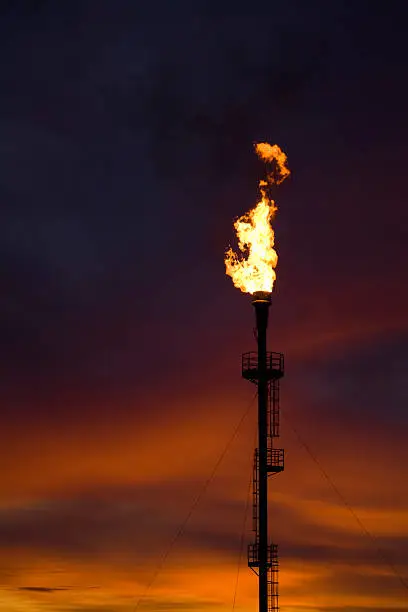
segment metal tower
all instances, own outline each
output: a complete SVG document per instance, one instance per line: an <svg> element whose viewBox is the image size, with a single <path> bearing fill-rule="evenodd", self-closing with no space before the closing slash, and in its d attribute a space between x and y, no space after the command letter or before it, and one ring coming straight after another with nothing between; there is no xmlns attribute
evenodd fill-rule
<svg viewBox="0 0 408 612"><path fill-rule="evenodd" d="M250 352L242 354L242 377L257 385L258 393L258 448L255 448L253 474L253 529L256 540L248 546L248 565L259 577L259 612L279 612L278 574L279 565L277 545L268 543L268 476L281 472L284 468L284 449L274 448L273 439L279 436L279 381L284 375L284 359L282 354L266 351L266 334L268 322L268 314L271 301L271 293L257 292L252 295L256 316L257 340L258 348L257 352Z"/></svg>

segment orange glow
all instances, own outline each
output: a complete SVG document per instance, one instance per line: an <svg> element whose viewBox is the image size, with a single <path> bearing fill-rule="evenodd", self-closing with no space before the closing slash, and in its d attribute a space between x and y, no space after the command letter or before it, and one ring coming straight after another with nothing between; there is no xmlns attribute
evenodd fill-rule
<svg viewBox="0 0 408 612"><path fill-rule="evenodd" d="M195 389L181 389L162 380L153 394L124 395L112 406L109 399L91 405L86 395L73 399L83 412L109 414L115 409L115 421L96 418L92 426L76 421L59 428L41 420L23 430L18 423L4 424L0 458L8 469L3 471L0 504L2 545L0 555L3 570L0 612L106 612L132 612L211 471L252 395L252 389L203 384L198 398ZM404 608L407 599L403 588L326 482L286 422L284 445L290 457L285 477L274 483L271 507L271 524L277 525L271 534L280 545L281 560L280 587L285 612L314 612L344 608L359 612ZM197 612L227 612L232 606L250 471L256 414L256 402L183 532L136 612L170 609ZM285 411L365 525L378 538L400 574L405 577L408 571L403 548L408 528L407 518L406 469L408 455L402 426L397 432L390 422L386 437L383 426L367 433L367 423L326 422L314 413L313 397L306 393L296 374L285 395ZM345 347L369 344L388 333L390 322L383 314L389 303L381 301L368 311L348 310L343 289L333 293L338 314L335 327L324 308L325 287L313 287L319 326L315 328L298 319L289 330L277 329L276 345L286 347L297 367L316 357L330 361ZM247 567L244 546L235 609L240 612L254 611L258 583ZM239 352L241 339L233 338L230 347L222 347L208 369L209 377L228 370L231 354ZM405 310L393 310L392 324L406 331ZM361 309L361 287L347 287ZM249 506L244 543L250 539L251 511ZM134 405L145 415L141 420L125 407ZM158 422L156 414L165 400L166 409ZM359 453L344 453L344 439L348 445ZM64 410L72 409L66 398Z"/></svg>
<svg viewBox="0 0 408 612"><path fill-rule="evenodd" d="M0 561L7 568L0 597L0 612L59 612L65 609L74 612L132 611L155 573L164 554L225 445L248 398L231 397L229 406L218 388L199 401L186 394L179 412L172 411L172 419L154 426L153 422L138 427L127 420L106 431L101 423L90 432L73 429L69 431L36 430L35 434L24 438L24 460L18 461L18 448L6 449L14 480L4 484L3 519L15 515L9 526L30 524L37 538L3 544ZM387 566L380 563L376 551L362 534L349 512L341 505L297 440L288 432L285 443L293 467L274 489L271 516L276 518L282 555L281 590L286 611L295 612L347 607L362 612L367 608L403 608L405 594ZM256 411L255 405L182 534L178 539L139 608L141 612L163 609L224 612L231 610L248 486ZM404 537L407 532L405 454L396 458L393 448L401 445L395 439L384 441L381 433L362 441L361 431L348 432L350 447L363 446L360 460L349 465L342 451L345 432L319 425L323 435L316 451L365 524L376 536ZM242 557L236 609L245 612L255 609L257 583ZM391 511L371 496L377 486L394 505ZM59 535L68 518L74 546ZM286 409L291 415L301 396L286 400ZM406 575L406 565L397 558L395 562L401 574ZM396 541L389 540L390 555L395 555ZM195 412L186 418L187 408L195 401ZM30 490L32 499L20 499ZM211 432L203 445L203 432ZM378 455L380 437L384 453ZM250 512L245 532L250 531ZM299 423L302 434L306 424ZM4 447L0 457L5 460Z"/></svg>
<svg viewBox="0 0 408 612"><path fill-rule="evenodd" d="M259 183L261 199L255 207L236 220L234 224L238 240L238 247L245 257L241 257L229 247L225 258L226 272L232 279L235 286L244 292L252 294L257 291L271 292L276 276L275 269L277 265L278 257L274 247L274 233L271 223L277 209L274 201L268 195L268 186L281 183L290 173L286 165L287 158L284 152L276 145L270 145L266 143L257 143L254 150L262 160L271 165L267 172L267 180L262 179Z"/></svg>

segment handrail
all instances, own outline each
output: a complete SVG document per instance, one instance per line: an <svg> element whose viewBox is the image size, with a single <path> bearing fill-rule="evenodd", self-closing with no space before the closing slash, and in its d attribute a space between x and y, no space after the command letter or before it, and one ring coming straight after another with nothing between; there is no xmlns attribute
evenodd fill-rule
<svg viewBox="0 0 408 612"><path fill-rule="evenodd" d="M276 371L283 372L284 366L284 357L282 353L268 351L266 357L266 366L267 370L271 370ZM254 351L243 353L242 358L242 370L254 370L258 369L258 354Z"/></svg>

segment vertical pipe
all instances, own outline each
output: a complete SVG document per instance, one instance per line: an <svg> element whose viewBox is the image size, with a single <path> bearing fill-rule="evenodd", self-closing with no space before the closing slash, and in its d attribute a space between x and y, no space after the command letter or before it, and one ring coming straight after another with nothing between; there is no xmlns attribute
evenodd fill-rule
<svg viewBox="0 0 408 612"><path fill-rule="evenodd" d="M259 486L259 601L259 612L268 612L268 499L267 446L267 410L268 392L266 335L268 320L268 311L270 303L270 297L262 296L265 298L254 296L254 304L256 315L258 351L258 432L259 466L258 480Z"/></svg>

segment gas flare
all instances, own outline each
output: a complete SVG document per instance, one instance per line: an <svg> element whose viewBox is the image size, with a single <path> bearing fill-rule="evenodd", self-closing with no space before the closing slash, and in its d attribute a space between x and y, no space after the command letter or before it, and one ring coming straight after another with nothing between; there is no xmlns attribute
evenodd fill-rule
<svg viewBox="0 0 408 612"><path fill-rule="evenodd" d="M282 182L290 175L290 171L287 167L287 155L282 151L278 145L271 145L268 143L257 143L255 146L255 150L259 158L268 163L271 163L275 162L277 167L278 172L276 175L269 172L268 175L269 184L274 183L280 184Z"/></svg>
<svg viewBox="0 0 408 612"><path fill-rule="evenodd" d="M290 172L286 165L287 161L286 154L276 145L271 145L267 143L256 143L255 148L258 157L268 164L266 178L259 181L261 199L255 207L236 220L234 224L238 240L238 247L243 255L236 254L231 247L227 250L225 258L226 274L232 277L234 285L242 291L252 294L259 291L271 293L276 276L275 269L277 265L278 257L274 247L274 233L271 223L277 209L274 201L268 196L268 188L275 184L279 184L289 176Z"/></svg>

